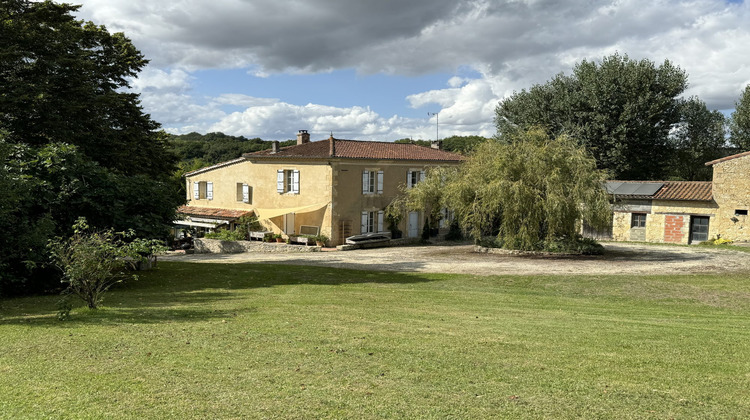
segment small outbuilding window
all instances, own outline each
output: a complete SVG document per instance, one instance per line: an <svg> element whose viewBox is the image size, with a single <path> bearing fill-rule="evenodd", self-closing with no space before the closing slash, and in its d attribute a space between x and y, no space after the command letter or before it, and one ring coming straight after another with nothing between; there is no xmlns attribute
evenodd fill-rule
<svg viewBox="0 0 750 420"><path fill-rule="evenodd" d="M748 214L748 210L746 209L735 209L735 216L747 216Z"/></svg>
<svg viewBox="0 0 750 420"><path fill-rule="evenodd" d="M645 228L646 226L646 216L648 216L644 213L632 213L631 226L631 228Z"/></svg>

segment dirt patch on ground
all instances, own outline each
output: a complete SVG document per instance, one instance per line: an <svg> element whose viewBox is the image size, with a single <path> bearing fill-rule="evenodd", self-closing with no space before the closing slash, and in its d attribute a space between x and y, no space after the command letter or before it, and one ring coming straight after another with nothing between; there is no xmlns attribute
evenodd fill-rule
<svg viewBox="0 0 750 420"><path fill-rule="evenodd" d="M694 247L657 246L619 243L606 243L604 256L516 256L495 254L475 253L472 245L440 245L395 247L348 251L295 254L258 253L170 255L159 259L171 261L245 263L265 263L307 265L382 271L452 273L484 275L514 274L665 274L723 272L750 272L750 253L736 251Z"/></svg>

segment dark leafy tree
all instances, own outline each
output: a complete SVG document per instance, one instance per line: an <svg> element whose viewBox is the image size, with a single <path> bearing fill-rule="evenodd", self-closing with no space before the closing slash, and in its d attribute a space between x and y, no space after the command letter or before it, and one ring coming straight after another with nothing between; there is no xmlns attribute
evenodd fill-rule
<svg viewBox="0 0 750 420"><path fill-rule="evenodd" d="M394 143L401 144L414 144L426 147L428 147L431 145L431 141L427 140L415 139L407 138L404 138L396 140L395 139Z"/></svg>
<svg viewBox="0 0 750 420"><path fill-rule="evenodd" d="M705 103L696 97L692 97L680 103L680 122L675 127L670 135L671 148L674 152L669 171L669 177L674 179L695 181L712 179L712 168L704 166L704 163L724 156L725 144L725 118L721 112L708 110Z"/></svg>
<svg viewBox="0 0 750 420"><path fill-rule="evenodd" d="M0 212L0 224L7 228L0 258L0 288L16 291L46 290L55 277L41 271L40 263L46 260L44 245L51 236L69 236L72 224L80 216L86 217L94 228L134 229L139 235L152 237L165 235L176 208L184 199L172 177L176 167L176 158L169 148L167 136L149 116L142 111L137 94L129 92L129 81L148 62L122 33L108 33L104 27L75 19L73 14L79 7L50 1L0 0L0 139L4 169L0 176L12 191L14 208Z"/></svg>
<svg viewBox="0 0 750 420"><path fill-rule="evenodd" d="M729 122L730 140L733 145L744 151L750 150L750 85L747 85L739 99L735 105L735 110L732 114Z"/></svg>
<svg viewBox="0 0 750 420"><path fill-rule="evenodd" d="M658 66L648 60L632 60L625 55L614 54L597 63L584 60L574 67L572 76L558 75L548 82L514 94L500 103L495 112L499 138L534 127L541 127L552 137L565 133L579 140L594 156L599 168L608 170L613 177L623 179L648 179L661 178L664 174L664 163L671 158L668 140L670 129L679 122L679 96L688 84L685 72L667 61Z"/></svg>
<svg viewBox="0 0 750 420"><path fill-rule="evenodd" d="M447 151L464 154L468 154L474 151L478 145L488 140L486 137L472 135L474 136L452 136L442 139L442 148Z"/></svg>

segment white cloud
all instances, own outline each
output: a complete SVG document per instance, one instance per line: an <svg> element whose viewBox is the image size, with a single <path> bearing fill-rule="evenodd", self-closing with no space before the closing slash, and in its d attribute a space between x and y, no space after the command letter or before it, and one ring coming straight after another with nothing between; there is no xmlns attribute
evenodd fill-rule
<svg viewBox="0 0 750 420"><path fill-rule="evenodd" d="M148 0L82 0L81 16L126 33L153 63L134 83L135 90L143 92L145 109L173 130L200 127L225 129L229 133L250 130L289 138L302 123L326 133L331 130L376 137L397 136L431 137L428 124L396 115L387 119L366 108L367 98L358 107L342 108L319 105L296 106L271 99L220 92L213 98L190 98L191 71L209 68L245 68L251 74L265 78L277 73L321 72L352 67L363 73L418 75L467 67L480 72L480 78L453 77L446 81L448 87L407 96L407 103L416 108L435 103L440 107L441 133L492 135L493 110L499 100L513 92L550 79L555 73L570 72L572 66L583 59L597 59L617 51L636 59L647 58L659 63L668 59L688 72L690 85L686 95L699 95L711 108L730 109L743 87L750 82L750 3L727 3L717 0L612 0L607 2L540 0L416 0L405 2L330 0L307 0L303 2L226 0L220 4L207 0L182 0L178 2L156 2ZM221 108L227 105L247 107L245 111L227 115Z"/></svg>

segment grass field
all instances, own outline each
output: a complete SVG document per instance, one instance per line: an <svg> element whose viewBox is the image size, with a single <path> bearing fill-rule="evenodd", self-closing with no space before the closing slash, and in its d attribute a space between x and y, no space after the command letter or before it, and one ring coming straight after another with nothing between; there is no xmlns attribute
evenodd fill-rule
<svg viewBox="0 0 750 420"><path fill-rule="evenodd" d="M55 296L0 300L0 418L574 418L750 418L750 275L529 277L519 276L484 277L366 272L310 267L246 264L196 264L172 262L108 293L104 308L93 312L77 306L66 323L55 320Z"/></svg>

